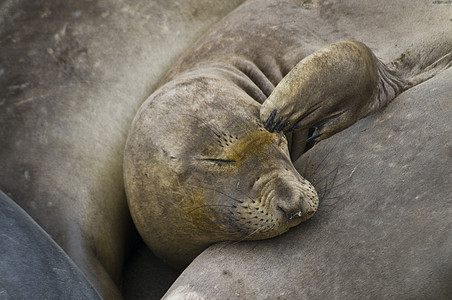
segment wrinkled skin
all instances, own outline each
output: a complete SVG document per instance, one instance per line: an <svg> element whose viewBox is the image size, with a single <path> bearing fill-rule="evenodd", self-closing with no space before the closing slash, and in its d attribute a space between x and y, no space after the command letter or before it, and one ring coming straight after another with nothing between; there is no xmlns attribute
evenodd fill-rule
<svg viewBox="0 0 452 300"><path fill-rule="evenodd" d="M383 107L397 95L408 87L407 83L393 75L389 69L377 59L368 47L361 43L353 41L335 43L316 52L299 62L284 79L280 82L275 90L265 101L260 110L260 119L266 123L269 130L289 132L295 128L300 130L312 128L316 129L309 139L317 141L327 138L353 124L358 120L374 112ZM274 122L269 122L270 117ZM313 72L317 76L311 76ZM294 160L299 157L292 157Z"/></svg>

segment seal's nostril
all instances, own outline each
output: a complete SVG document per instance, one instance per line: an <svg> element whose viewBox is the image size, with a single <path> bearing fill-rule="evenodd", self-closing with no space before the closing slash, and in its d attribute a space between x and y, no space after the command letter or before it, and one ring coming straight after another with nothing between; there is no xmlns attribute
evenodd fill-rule
<svg viewBox="0 0 452 300"><path fill-rule="evenodd" d="M297 210L288 209L281 205L278 205L277 208L282 211L286 219L291 220L297 217L301 217L303 213L302 209L300 208Z"/></svg>

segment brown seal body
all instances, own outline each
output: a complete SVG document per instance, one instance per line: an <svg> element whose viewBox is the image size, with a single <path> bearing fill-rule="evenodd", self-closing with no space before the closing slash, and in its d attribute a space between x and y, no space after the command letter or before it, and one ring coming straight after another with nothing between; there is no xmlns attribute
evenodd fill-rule
<svg viewBox="0 0 452 300"><path fill-rule="evenodd" d="M142 237L153 252L173 266L183 267L211 243L228 240L237 241L269 238L280 234L312 216L318 207L318 196L311 184L299 175L292 165L289 147L297 150L304 141L300 132L314 127L319 139L330 136L387 103L405 87L362 43L351 41L333 44L307 57L306 35L291 22L283 25L242 18L249 7L245 5L229 16L196 43L167 75L162 86L142 105L132 125L125 150L124 175L127 197L134 222ZM270 6L265 8L262 14L274 14ZM284 132L290 137L289 146Z"/></svg>

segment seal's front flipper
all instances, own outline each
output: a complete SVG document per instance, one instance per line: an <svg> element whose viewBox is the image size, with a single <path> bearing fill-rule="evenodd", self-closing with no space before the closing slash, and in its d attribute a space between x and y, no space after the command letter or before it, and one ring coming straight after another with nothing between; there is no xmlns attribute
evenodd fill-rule
<svg viewBox="0 0 452 300"><path fill-rule="evenodd" d="M409 86L378 60L369 48L362 43L355 41L346 41L333 44L315 52L298 63L281 81L263 104L260 110L260 117L268 131L280 131L289 132L293 130L299 130L315 128L310 139L316 141L326 138L346 128L362 118L370 114L388 103Z"/></svg>

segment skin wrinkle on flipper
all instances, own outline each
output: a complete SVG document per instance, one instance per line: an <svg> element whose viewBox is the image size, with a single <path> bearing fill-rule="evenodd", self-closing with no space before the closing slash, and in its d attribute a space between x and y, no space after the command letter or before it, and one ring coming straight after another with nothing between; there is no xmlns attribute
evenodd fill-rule
<svg viewBox="0 0 452 300"><path fill-rule="evenodd" d="M319 86L306 101L318 102L323 99L315 93L332 94L324 99L324 108L315 107L309 111L309 126L318 126L321 132L314 131L313 137L325 138L348 126L385 105L399 93L409 86L402 74L397 76L375 57L368 47L357 41L338 42L320 50L300 62L300 66L290 71L303 57L303 31L292 31L292 24L287 28L279 27L276 32L272 23L253 23L257 19L245 19L253 25L243 26L241 14L251 8L246 4L222 21L195 44L167 74L159 90L144 103L134 120L126 148L124 164L126 189L129 203L136 226L149 247L159 256L174 266L183 267L208 245L219 241L242 239L247 236L257 239L268 238L285 232L288 228L282 230L277 226L265 227L275 231L264 235L261 227L256 223L254 228L242 225L251 221L244 217L237 219L237 213L242 214L240 205L230 204L240 198L233 195L237 179L244 180L240 173L241 163L247 166L249 157L242 161L237 159L245 148L234 148L234 143L222 145L220 140L213 142L211 132L203 133L204 124L213 124L226 134L230 134L253 140L238 124L246 124L247 131L259 130L253 120L260 117L252 112L259 108L261 116L259 124L264 125L269 119L262 115L259 103L266 107L265 92L249 89L264 86L268 82L277 85L282 78L273 78L264 71L270 64L272 69L283 70L284 80L272 92L269 98L291 90L284 81L294 79L295 90L307 83L297 77L304 76ZM267 148L256 145L257 162L247 177L259 177L260 172L271 172L276 176L280 170L264 171L262 165L273 161L265 152ZM268 36L266 30L271 31L272 39L265 39L266 47L257 49L242 41L259 40L252 35ZM237 172L228 174L229 182L223 178L223 173L214 173L199 161L215 163L221 169ZM284 120L284 116L274 115L275 122L267 122L271 129L290 128ZM286 51L298 49L297 53L289 55L280 50L270 50L282 44L289 45ZM274 7L262 5L258 8L252 8L263 14L271 14ZM299 105L297 97L281 97L284 104ZM221 191L204 188L199 182L209 182L205 185L220 185ZM284 218L288 219L304 211L299 209L287 214L282 208ZM292 166L289 157L296 159L298 155L286 154L282 164ZM248 200L258 202L261 196L254 190ZM272 195L278 195L278 186L271 183ZM268 213L282 205L278 204L261 211ZM305 140L300 140L289 141L296 147ZM350 78L339 75L349 71ZM195 114L203 126L193 120ZM281 132L269 132L279 137ZM235 41L231 36L241 36ZM165 220L160 220L160 215L165 215ZM244 228L249 232L240 234ZM288 206L297 206L295 201ZM237 226L231 231L234 221ZM285 30L289 30L291 35L285 34ZM270 53L276 53L270 60ZM302 185L308 183L303 178ZM282 4L278 9L285 9ZM219 47L220 43L228 46ZM291 175L298 176L296 171ZM341 84L349 88L343 89Z"/></svg>

